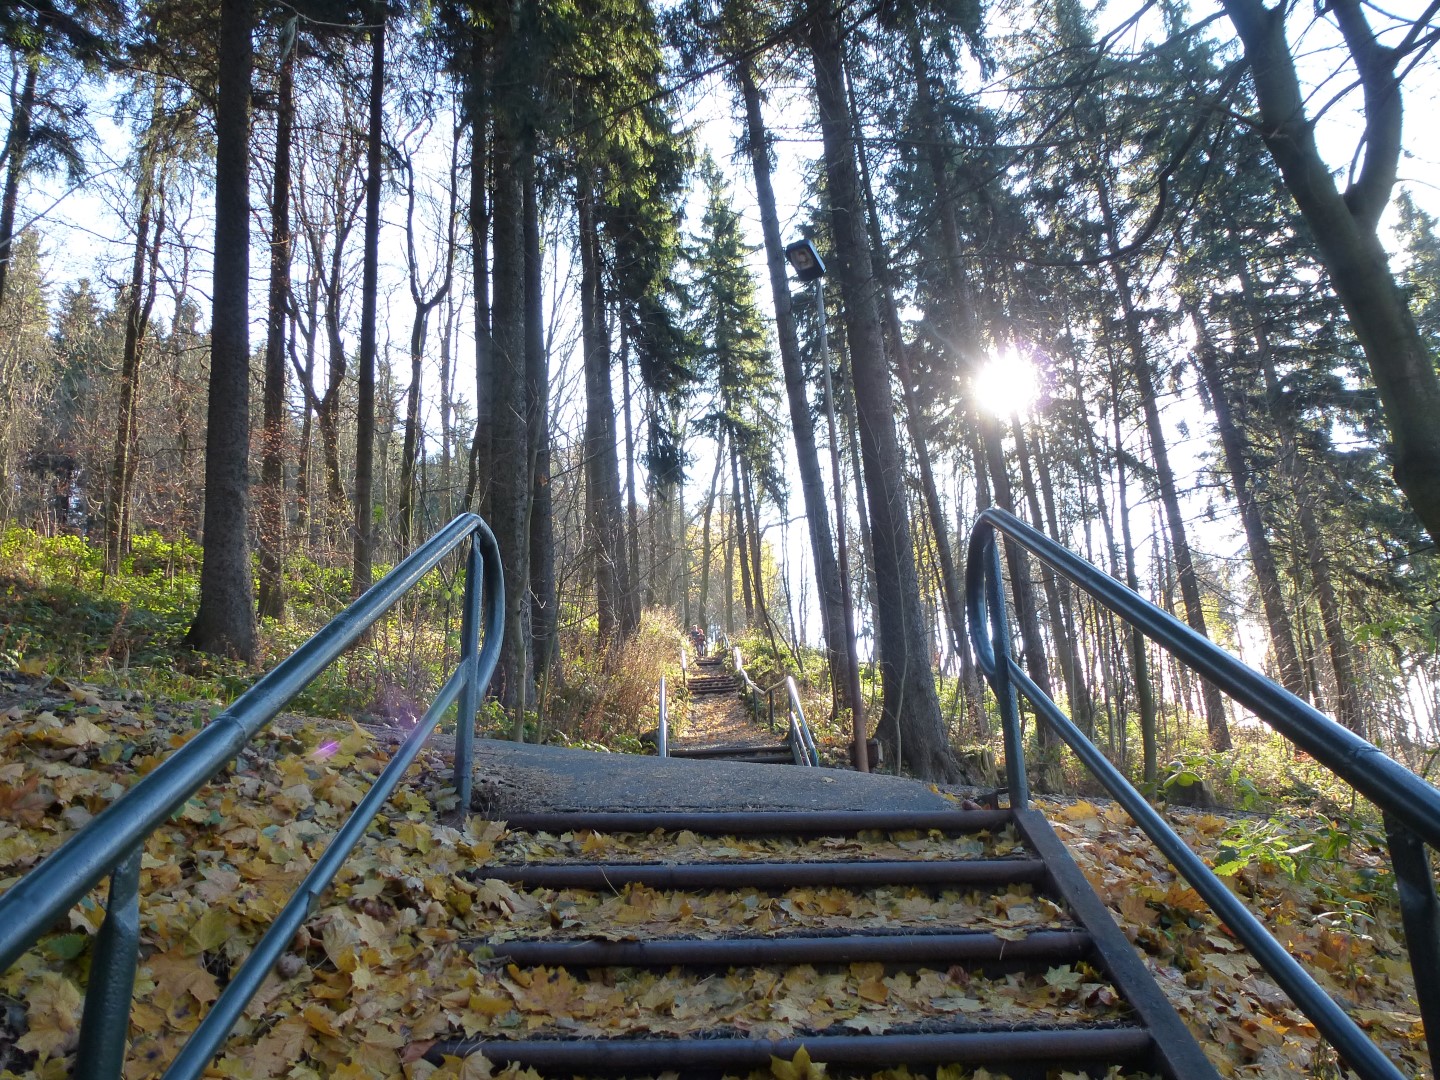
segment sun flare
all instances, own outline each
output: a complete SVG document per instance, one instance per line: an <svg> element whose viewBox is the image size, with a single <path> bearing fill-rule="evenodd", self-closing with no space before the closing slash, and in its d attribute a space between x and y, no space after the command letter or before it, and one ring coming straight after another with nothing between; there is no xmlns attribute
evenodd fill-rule
<svg viewBox="0 0 1440 1080"><path fill-rule="evenodd" d="M979 369L973 380L973 391L977 405L988 414L1004 419L1017 415L1026 416L1039 396L1040 386L1038 369L1031 358L1014 350L1008 350L992 357Z"/></svg>

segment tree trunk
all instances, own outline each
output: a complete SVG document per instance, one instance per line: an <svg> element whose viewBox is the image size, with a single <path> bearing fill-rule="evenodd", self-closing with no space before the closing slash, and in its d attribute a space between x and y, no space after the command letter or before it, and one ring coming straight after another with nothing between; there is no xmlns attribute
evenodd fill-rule
<svg viewBox="0 0 1440 1080"><path fill-rule="evenodd" d="M419 462L421 437L420 424L424 351L429 310L427 306L417 305L413 317L410 337L409 360L409 382L406 393L406 407L402 443L397 514L397 538L401 552L408 552L414 536L417 512L417 467Z"/></svg>
<svg viewBox="0 0 1440 1080"><path fill-rule="evenodd" d="M1132 669L1136 690L1142 741L1142 777L1145 783L1153 787L1158 781L1156 706L1149 674L1145 638L1139 628L1132 626L1130 630L1130 648ZM1118 504L1127 588L1138 595L1139 589L1134 547L1132 539L1120 424L1120 407L1117 372L1112 383L1112 408L1115 438ZM1123 735L1126 725L1123 713L1120 718L1123 744Z"/></svg>
<svg viewBox="0 0 1440 1080"><path fill-rule="evenodd" d="M874 298L875 281L858 184L837 14L829 2L817 7L808 31L815 72L817 104L822 126L826 171L835 245L835 270L844 300L875 559L877 605L876 616L884 698L880 736L898 760L923 778L951 780L963 775L947 743L932 673L919 596L900 456L879 317Z"/></svg>
<svg viewBox="0 0 1440 1080"><path fill-rule="evenodd" d="M291 290L290 273L292 246L290 215L291 151L294 111L294 42L279 64L277 95L276 146L272 192L269 296L263 394L263 414L261 444L261 481L258 502L259 589L257 615L262 619L283 620L285 612L283 568L288 527L284 486L284 458L286 419L286 323Z"/></svg>
<svg viewBox="0 0 1440 1080"><path fill-rule="evenodd" d="M528 394L525 281L524 174L522 137L513 131L508 118L497 118L493 148L493 239L495 263L493 329L493 381L488 389L493 403L492 454L497 465L491 477L488 519L497 539L506 580L505 629L500 662L500 697L513 714L515 741L523 741L524 705L532 696L528 682L527 655L530 633L523 617L528 610L530 496Z"/></svg>
<svg viewBox="0 0 1440 1080"><path fill-rule="evenodd" d="M439 343L440 395L438 406L441 440L440 486L441 490L441 520L448 521L454 516L455 507L453 487L454 477L453 455L455 368L453 348L455 340L456 305L453 294L447 294L444 304L444 317L440 325Z"/></svg>
<svg viewBox="0 0 1440 1080"><path fill-rule="evenodd" d="M1316 249L1364 351L1382 403L1390 436L1390 454L1396 480L1432 537L1440 537L1440 397L1440 374L1389 268L1389 261L1376 230L1393 183L1400 146L1401 100L1395 69L1401 54L1378 46L1354 3L1335 4L1365 88L1366 158L1360 177L1343 196L1316 145L1313 122L1307 117L1294 63L1285 34L1286 4L1267 9L1261 0L1221 0L1242 41L1260 111L1260 131L1314 239Z"/></svg>
<svg viewBox="0 0 1440 1080"><path fill-rule="evenodd" d="M833 544L827 503L798 339L772 182L768 138L751 62L743 60L736 65L747 121L745 136L755 182L776 321L776 337L778 343L814 566L823 633L831 669L837 707L848 707L850 678L840 573ZM843 512L842 500L836 492L836 510Z"/></svg>
<svg viewBox="0 0 1440 1080"><path fill-rule="evenodd" d="M336 530L344 512L345 496L340 463L340 398L347 366L347 360L341 330L343 291L341 279L345 234L338 231L330 260L330 275L324 283L327 356L327 388L316 407L316 418L320 433L326 483L326 523L330 530ZM334 537L327 536L327 542Z"/></svg>
<svg viewBox="0 0 1440 1080"><path fill-rule="evenodd" d="M304 394L305 406L299 443L296 483L297 535L311 544L312 506L312 459L313 425L319 400L314 389L314 382L319 304L319 277L312 273L307 283L304 310L308 315L302 324L297 308L296 317L292 322L289 349L292 367L296 370ZM305 360L302 367L295 347L294 334L295 323L301 323L305 345Z"/></svg>
<svg viewBox="0 0 1440 1080"><path fill-rule="evenodd" d="M1048 565L1041 564L1041 579L1051 623L1051 634L1065 687L1071 718L1084 730L1089 730L1092 722L1089 712L1089 692L1079 665L1070 621L1066 616L1056 575ZM1044 531L1045 527L1023 424L1018 417L1013 417L1012 428L1016 443L1016 455L1020 466L1021 480L1032 522L1036 528Z"/></svg>
<svg viewBox="0 0 1440 1080"><path fill-rule="evenodd" d="M154 216L157 179L151 154L142 153L137 182L140 199L130 280L126 292L125 325L116 431L105 513L106 570L109 574L118 572L121 559L128 546L131 487L139 441L138 423L141 360L149 317L155 294L155 275L151 273L148 289L145 271L151 255L150 233ZM161 230L156 228L155 244L157 256ZM159 118L153 113L152 124Z"/></svg>
<svg viewBox="0 0 1440 1080"><path fill-rule="evenodd" d="M37 52L27 58L25 79L18 101L14 102L10 127L3 156L7 163L5 186L0 199L0 301L4 300L6 279L13 248L13 233L18 201L19 189L29 148L33 124L33 115L41 59Z"/></svg>
<svg viewBox="0 0 1440 1080"><path fill-rule="evenodd" d="M745 513L741 493L739 462L735 434L732 430L730 441L732 529L735 533L739 557L746 623L748 627L753 626L756 620L754 600L751 582L751 564L748 533L748 519Z"/></svg>
<svg viewBox="0 0 1440 1080"><path fill-rule="evenodd" d="M556 591L549 410L548 354L545 347L542 284L543 271L540 235L540 219L533 153L527 153L523 163L523 202L527 421L531 459L530 484L532 493L529 523L530 621L536 682L545 683L555 658L558 629L558 603Z"/></svg>
<svg viewBox="0 0 1440 1080"><path fill-rule="evenodd" d="M237 657L247 663L254 659L254 610L248 522L249 396L248 292L249 250L249 104L252 61L250 0L221 0L218 61L219 81L216 112L215 250L205 478L204 544L198 610L186 641L200 651Z"/></svg>
<svg viewBox="0 0 1440 1080"><path fill-rule="evenodd" d="M1072 694L1072 715L1088 736L1093 736L1093 700L1087 674L1091 669L1082 663L1083 651L1077 634L1072 587L1067 580L1055 578L1067 637L1071 643L1075 680L1070 690ZM1060 531L1047 452L1038 432L1035 460L1044 507L1046 527L1052 539L1059 543L1065 543Z"/></svg>
<svg viewBox="0 0 1440 1080"><path fill-rule="evenodd" d="M638 581L641 576L639 549L639 526L634 461L634 441L632 416L629 337L622 319L620 330L620 363L622 382L626 496L625 539L630 575L623 585L627 594L638 596Z"/></svg>
<svg viewBox="0 0 1440 1080"><path fill-rule="evenodd" d="M421 500L416 475L422 459L420 421L422 397L423 360L431 312L447 297L452 286L455 249L455 223L458 198L458 138L452 141L449 175L449 208L443 257L445 270L442 282L428 298L422 295L414 227L415 181L413 162L407 162L406 257L409 286L414 309L410 341L410 379L406 397L406 412L402 448L397 532L401 551L408 551L414 536L417 505ZM448 444L448 362L442 364L441 383L442 445ZM446 465L442 473L448 477L448 446L444 447Z"/></svg>
<svg viewBox="0 0 1440 1080"><path fill-rule="evenodd" d="M735 632L734 609L734 558L735 536L735 509L733 496L728 511L724 538L724 568L726 581L725 602L725 626L727 635L733 638Z"/></svg>
<svg viewBox="0 0 1440 1080"><path fill-rule="evenodd" d="M489 112L486 95L477 90L475 94L482 101L475 106L472 123L469 216L472 250L472 269L475 334L475 376L476 380L475 429L470 455L465 500L465 505L476 509L481 515L488 516L490 482L494 466L492 447L493 405L491 398L494 347L491 338L490 272L487 247L491 224L491 216L487 199L487 170L491 155L487 151ZM488 57L477 42L472 53L471 83L483 82L488 66Z"/></svg>
<svg viewBox="0 0 1440 1080"><path fill-rule="evenodd" d="M876 202L871 184L866 150L857 116L854 134L872 249L878 262L877 271L881 285L879 296L884 316L883 326L896 365L905 405L904 416L928 514L939 572L941 592L953 647L957 653L963 648L966 624L964 595L949 539L948 522L935 481L924 424L924 416L904 339ZM855 110L853 87L847 78L852 114Z"/></svg>
<svg viewBox="0 0 1440 1080"><path fill-rule="evenodd" d="M698 602L698 623L709 636L708 608L708 597L710 580L711 546L711 530L712 516L722 464L725 456L723 436L717 441L715 463L708 495L703 513L701 573Z"/></svg>
<svg viewBox="0 0 1440 1080"><path fill-rule="evenodd" d="M768 625L770 621L763 580L763 548L758 520L758 509L754 494L750 469L745 469L741 475L743 504L749 529L752 567L751 575L753 584L756 610L760 619Z"/></svg>
<svg viewBox="0 0 1440 1080"><path fill-rule="evenodd" d="M1025 668L1030 677L1047 696L1053 697L1047 656L1026 555L1016 544L1005 543L1004 547L1011 580L1016 619L1020 626ZM1008 470L1004 460L1001 429L998 419L984 417L981 422L992 492L996 505L1011 513L1015 513L1015 505ZM1048 725L1037 722L1037 743L1047 760L1037 763L1041 768L1053 763L1048 760L1051 749L1058 747L1058 739ZM1048 777L1037 776L1037 781L1048 784Z"/></svg>
<svg viewBox="0 0 1440 1080"><path fill-rule="evenodd" d="M1336 685L1336 718L1352 731L1364 736L1364 710L1359 696L1353 654L1344 626L1326 552L1323 547L1320 525L1315 516L1313 502L1314 495L1306 481L1306 468L1299 451L1299 435L1291 406L1286 399L1276 368L1272 346L1260 312L1248 266L1241 264L1239 274L1265 387L1267 406L1279 429L1281 447L1280 468L1290 487L1295 506L1306 558L1321 611L1321 623Z"/></svg>
<svg viewBox="0 0 1440 1080"><path fill-rule="evenodd" d="M1111 261L1110 267L1121 307L1126 347L1130 354L1132 371L1140 397L1160 494L1170 533L1188 626L1200 634L1208 637L1203 607L1184 520L1180 510L1174 475L1169 460L1166 440L1158 409L1156 390L1128 272L1118 261ZM1203 703L1210 743L1215 750L1229 750L1232 745L1221 692L1208 680L1202 680ZM1107 185L1101 176L1097 189L1109 246L1112 251L1119 248L1118 231L1111 208Z"/></svg>
<svg viewBox="0 0 1440 1080"><path fill-rule="evenodd" d="M1196 360L1210 397L1226 463L1238 506L1267 622L1271 644L1281 682L1287 690L1303 698L1305 694L1304 678L1269 536L1255 493L1250 464L1251 452L1246 434L1236 422L1231 407L1229 391L1222 374L1215 345L1198 306L1189 304L1189 314L1197 336Z"/></svg>
<svg viewBox="0 0 1440 1080"><path fill-rule="evenodd" d="M622 517L611 371L609 332L606 323L601 259L593 193L587 176L579 177L578 215L581 262L581 306L586 394L585 457L587 529L593 555L600 639L627 639L639 625L624 590L629 574Z"/></svg>
<svg viewBox="0 0 1440 1080"><path fill-rule="evenodd" d="M371 585L374 539L373 498L375 425L375 378L377 349L378 251L379 246L385 62L386 8L380 0L369 5L372 28L372 58L369 89L366 190L362 283L362 305L357 377L357 407L354 543L352 594L359 597Z"/></svg>

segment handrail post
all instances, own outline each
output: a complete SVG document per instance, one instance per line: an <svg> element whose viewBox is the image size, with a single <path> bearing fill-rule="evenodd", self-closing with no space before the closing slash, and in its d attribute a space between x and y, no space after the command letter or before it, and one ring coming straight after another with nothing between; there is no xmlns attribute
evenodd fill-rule
<svg viewBox="0 0 1440 1080"><path fill-rule="evenodd" d="M992 643L996 662L992 684L1000 714L1006 754L1006 774L1011 808L1029 808L1029 793L1017 696L1010 678L1009 665L1012 650L1003 590L1002 570L998 534L991 528L986 542L989 548L985 583Z"/></svg>
<svg viewBox="0 0 1440 1080"><path fill-rule="evenodd" d="M657 752L659 757L668 757L668 714L666 684L666 677L662 674L659 681L658 704L658 721Z"/></svg>
<svg viewBox="0 0 1440 1080"><path fill-rule="evenodd" d="M109 1080L122 1074L126 1055L139 944L139 882L143 842L124 857L111 874L106 915L97 936L85 997L75 1075L83 1080Z"/></svg>
<svg viewBox="0 0 1440 1080"><path fill-rule="evenodd" d="M1437 897L1426 845L1415 833L1386 812L1383 817L1395 876L1405 938L1422 1022L1430 1052L1433 1074L1440 1077L1440 902Z"/></svg>
<svg viewBox="0 0 1440 1080"><path fill-rule="evenodd" d="M482 595L483 557L478 533L472 535L467 564L462 617L460 666L465 669L465 681L457 707L456 749L454 757L453 786L457 795L457 809L461 823L468 817L472 793L475 723L479 705L478 669Z"/></svg>

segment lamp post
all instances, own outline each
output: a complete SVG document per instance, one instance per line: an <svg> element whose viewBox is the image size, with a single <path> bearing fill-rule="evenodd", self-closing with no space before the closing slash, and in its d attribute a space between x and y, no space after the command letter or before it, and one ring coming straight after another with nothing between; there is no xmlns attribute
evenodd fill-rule
<svg viewBox="0 0 1440 1080"><path fill-rule="evenodd" d="M845 515L831 372L828 354L828 340L823 285L826 266L811 241L805 238L786 247L785 254L800 282L814 281L819 330L818 341L824 384L834 494L836 506L836 528L846 651L849 668L849 694L852 703L853 759L858 772L868 772L869 768L849 569Z"/></svg>

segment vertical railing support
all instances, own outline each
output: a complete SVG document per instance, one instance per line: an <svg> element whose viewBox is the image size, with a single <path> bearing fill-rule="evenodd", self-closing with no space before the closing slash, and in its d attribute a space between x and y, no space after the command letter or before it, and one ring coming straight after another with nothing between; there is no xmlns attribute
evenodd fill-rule
<svg viewBox="0 0 1440 1080"><path fill-rule="evenodd" d="M666 678L663 674L659 679L658 706L657 753L660 758L668 757L668 710L666 684Z"/></svg>
<svg viewBox="0 0 1440 1080"><path fill-rule="evenodd" d="M112 1080L122 1074L125 1061L139 944L139 879L143 845L139 845L116 866L111 876L106 916L97 936L85 998L79 1045L74 1075L82 1080Z"/></svg>
<svg viewBox="0 0 1440 1080"><path fill-rule="evenodd" d="M1426 845L1416 834L1389 814L1384 814L1384 821L1397 887L1402 919L1419 1008L1430 1052L1433 1075L1440 1076L1440 901L1437 896Z"/></svg>
<svg viewBox="0 0 1440 1080"><path fill-rule="evenodd" d="M1026 809L1029 805L1029 792L1024 757L1023 734L1020 722L1018 699L1010 678L1009 665L1012 650L1004 596L1001 561L997 534L992 529L987 540L988 551L986 582L986 594L995 664L992 686L1000 713L1006 754L1006 770L1010 804L1012 808Z"/></svg>
<svg viewBox="0 0 1440 1080"><path fill-rule="evenodd" d="M457 707L456 751L454 757L453 786L457 795L457 812L462 823L469 815L472 790L475 726L479 703L478 660L482 597L483 557L477 537L472 537L467 563L462 616L460 666L465 669L465 682Z"/></svg>

